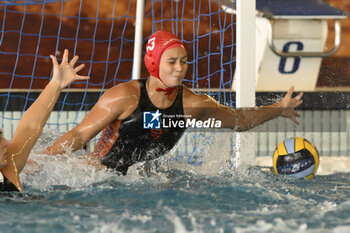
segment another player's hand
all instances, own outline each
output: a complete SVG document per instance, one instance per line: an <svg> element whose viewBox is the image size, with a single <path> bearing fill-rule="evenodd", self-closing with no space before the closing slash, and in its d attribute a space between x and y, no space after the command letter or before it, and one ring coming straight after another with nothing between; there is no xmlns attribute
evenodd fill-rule
<svg viewBox="0 0 350 233"><path fill-rule="evenodd" d="M87 76L82 76L77 74L79 71L83 69L85 65L83 64L80 65L74 68L74 66L77 61L79 57L75 56L68 64L68 57L69 51L65 48L61 64L59 64L55 56L51 55L49 56L52 60L53 66L53 77L52 79L57 81L59 84L61 89L65 88L73 82L77 80L87 80L91 77Z"/></svg>
<svg viewBox="0 0 350 233"><path fill-rule="evenodd" d="M294 88L292 85L289 90L285 96L279 103L280 107L282 108L282 112L281 115L285 117L289 117L291 120L297 124L299 124L299 122L295 118L301 116L296 112L295 108L299 106L299 105L303 103L303 100L301 100L303 94L302 92L293 98L292 99L293 90L294 92Z"/></svg>

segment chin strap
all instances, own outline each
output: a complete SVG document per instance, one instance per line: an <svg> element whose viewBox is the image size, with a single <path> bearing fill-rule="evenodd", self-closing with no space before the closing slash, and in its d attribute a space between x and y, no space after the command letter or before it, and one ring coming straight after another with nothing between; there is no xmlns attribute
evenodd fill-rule
<svg viewBox="0 0 350 233"><path fill-rule="evenodd" d="M156 91L159 92L165 92L165 95L169 97L170 99L171 94L175 91L177 91L177 87L171 88L169 87L165 89L161 88L156 88Z"/></svg>
<svg viewBox="0 0 350 233"><path fill-rule="evenodd" d="M165 92L165 95L168 96L169 100L171 95L171 94L176 91L177 91L178 88L176 87L172 87L174 88L168 87L159 77L158 79L168 88L162 89L164 88L156 88L156 91L159 92ZM175 94L174 97L176 96Z"/></svg>

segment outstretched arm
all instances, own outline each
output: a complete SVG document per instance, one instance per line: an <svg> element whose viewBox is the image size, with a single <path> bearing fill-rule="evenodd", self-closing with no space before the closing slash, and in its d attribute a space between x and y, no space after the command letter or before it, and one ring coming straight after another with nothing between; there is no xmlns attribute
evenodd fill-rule
<svg viewBox="0 0 350 233"><path fill-rule="evenodd" d="M90 78L87 76L81 76L76 74L84 67L84 63L74 68L74 66L78 59L76 55L68 64L68 50L65 50L61 64L58 63L56 57L52 55L50 56L53 63L53 77L37 99L23 115L19 123L14 136L9 145L7 151L7 157L8 165L0 171L20 190L22 189L18 175L24 167L30 152L35 143L41 134L43 128L57 100L62 89L63 89L76 80L86 80Z"/></svg>
<svg viewBox="0 0 350 233"><path fill-rule="evenodd" d="M222 127L230 128L234 128L238 131L244 131L252 128L263 123L279 116L287 117L297 124L299 122L295 119L300 115L296 112L295 108L299 106L303 102L301 99L304 93L299 93L296 97L292 98L294 87L291 87L285 96L281 101L274 104L260 107L250 108L232 109L226 106L222 105L218 103L213 99L209 97L200 97L203 99L199 101L193 101L195 109L199 109L199 111L194 110L191 112L189 114L199 118L205 120L209 118L214 118L222 121Z"/></svg>

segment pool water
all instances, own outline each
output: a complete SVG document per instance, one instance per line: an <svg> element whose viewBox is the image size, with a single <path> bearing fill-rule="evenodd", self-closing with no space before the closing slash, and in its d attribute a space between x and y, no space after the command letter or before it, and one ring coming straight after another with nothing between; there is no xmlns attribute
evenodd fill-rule
<svg viewBox="0 0 350 233"><path fill-rule="evenodd" d="M252 167L236 171L231 168L224 168L217 170L218 166L190 166L169 160L163 160L133 166L127 176L118 176L112 172L86 163L86 156L82 151L77 153L58 156L47 156L36 152L31 155L32 160L21 174L24 187L24 193L0 193L0 232L143 232L274 232L286 233L291 232L350 232L350 196L349 173L336 173L323 176L317 174L313 180L297 180L292 178L274 175L268 168Z"/></svg>
<svg viewBox="0 0 350 233"><path fill-rule="evenodd" d="M52 168L23 175L25 191L21 194L1 194L1 199L0 232L350 232L349 174L341 173L324 176L317 176L311 180L297 180L286 177L278 177L268 171L264 171L257 167L238 173L226 173L216 176L199 175L192 172L173 170L157 174L119 177L107 171L97 171L92 168L71 170L72 178L67 170L62 172L61 179ZM64 164L56 161L56 169ZM51 178L48 173L51 169ZM96 181L91 180L95 177Z"/></svg>

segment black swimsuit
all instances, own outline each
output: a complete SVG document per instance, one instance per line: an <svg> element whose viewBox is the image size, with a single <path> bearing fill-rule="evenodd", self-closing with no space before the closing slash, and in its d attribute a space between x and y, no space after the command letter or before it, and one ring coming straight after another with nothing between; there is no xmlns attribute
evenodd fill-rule
<svg viewBox="0 0 350 233"><path fill-rule="evenodd" d="M5 176L2 182L0 182L0 189L1 193L3 191L19 191L16 187L16 186L11 183Z"/></svg>
<svg viewBox="0 0 350 233"><path fill-rule="evenodd" d="M103 131L100 140L95 148L95 152L101 159L103 164L109 168L113 168L125 175L129 167L137 162L151 160L159 157L171 149L181 137L185 129L185 128L176 127L155 129L144 129L144 112L155 112L158 110L162 115L177 116L177 120L184 120L184 116L182 98L183 88L180 86L176 97L172 105L166 109L159 109L151 103L146 88L146 79L139 80L140 88L140 99L139 104L135 111L123 121L118 120L106 126Z"/></svg>

